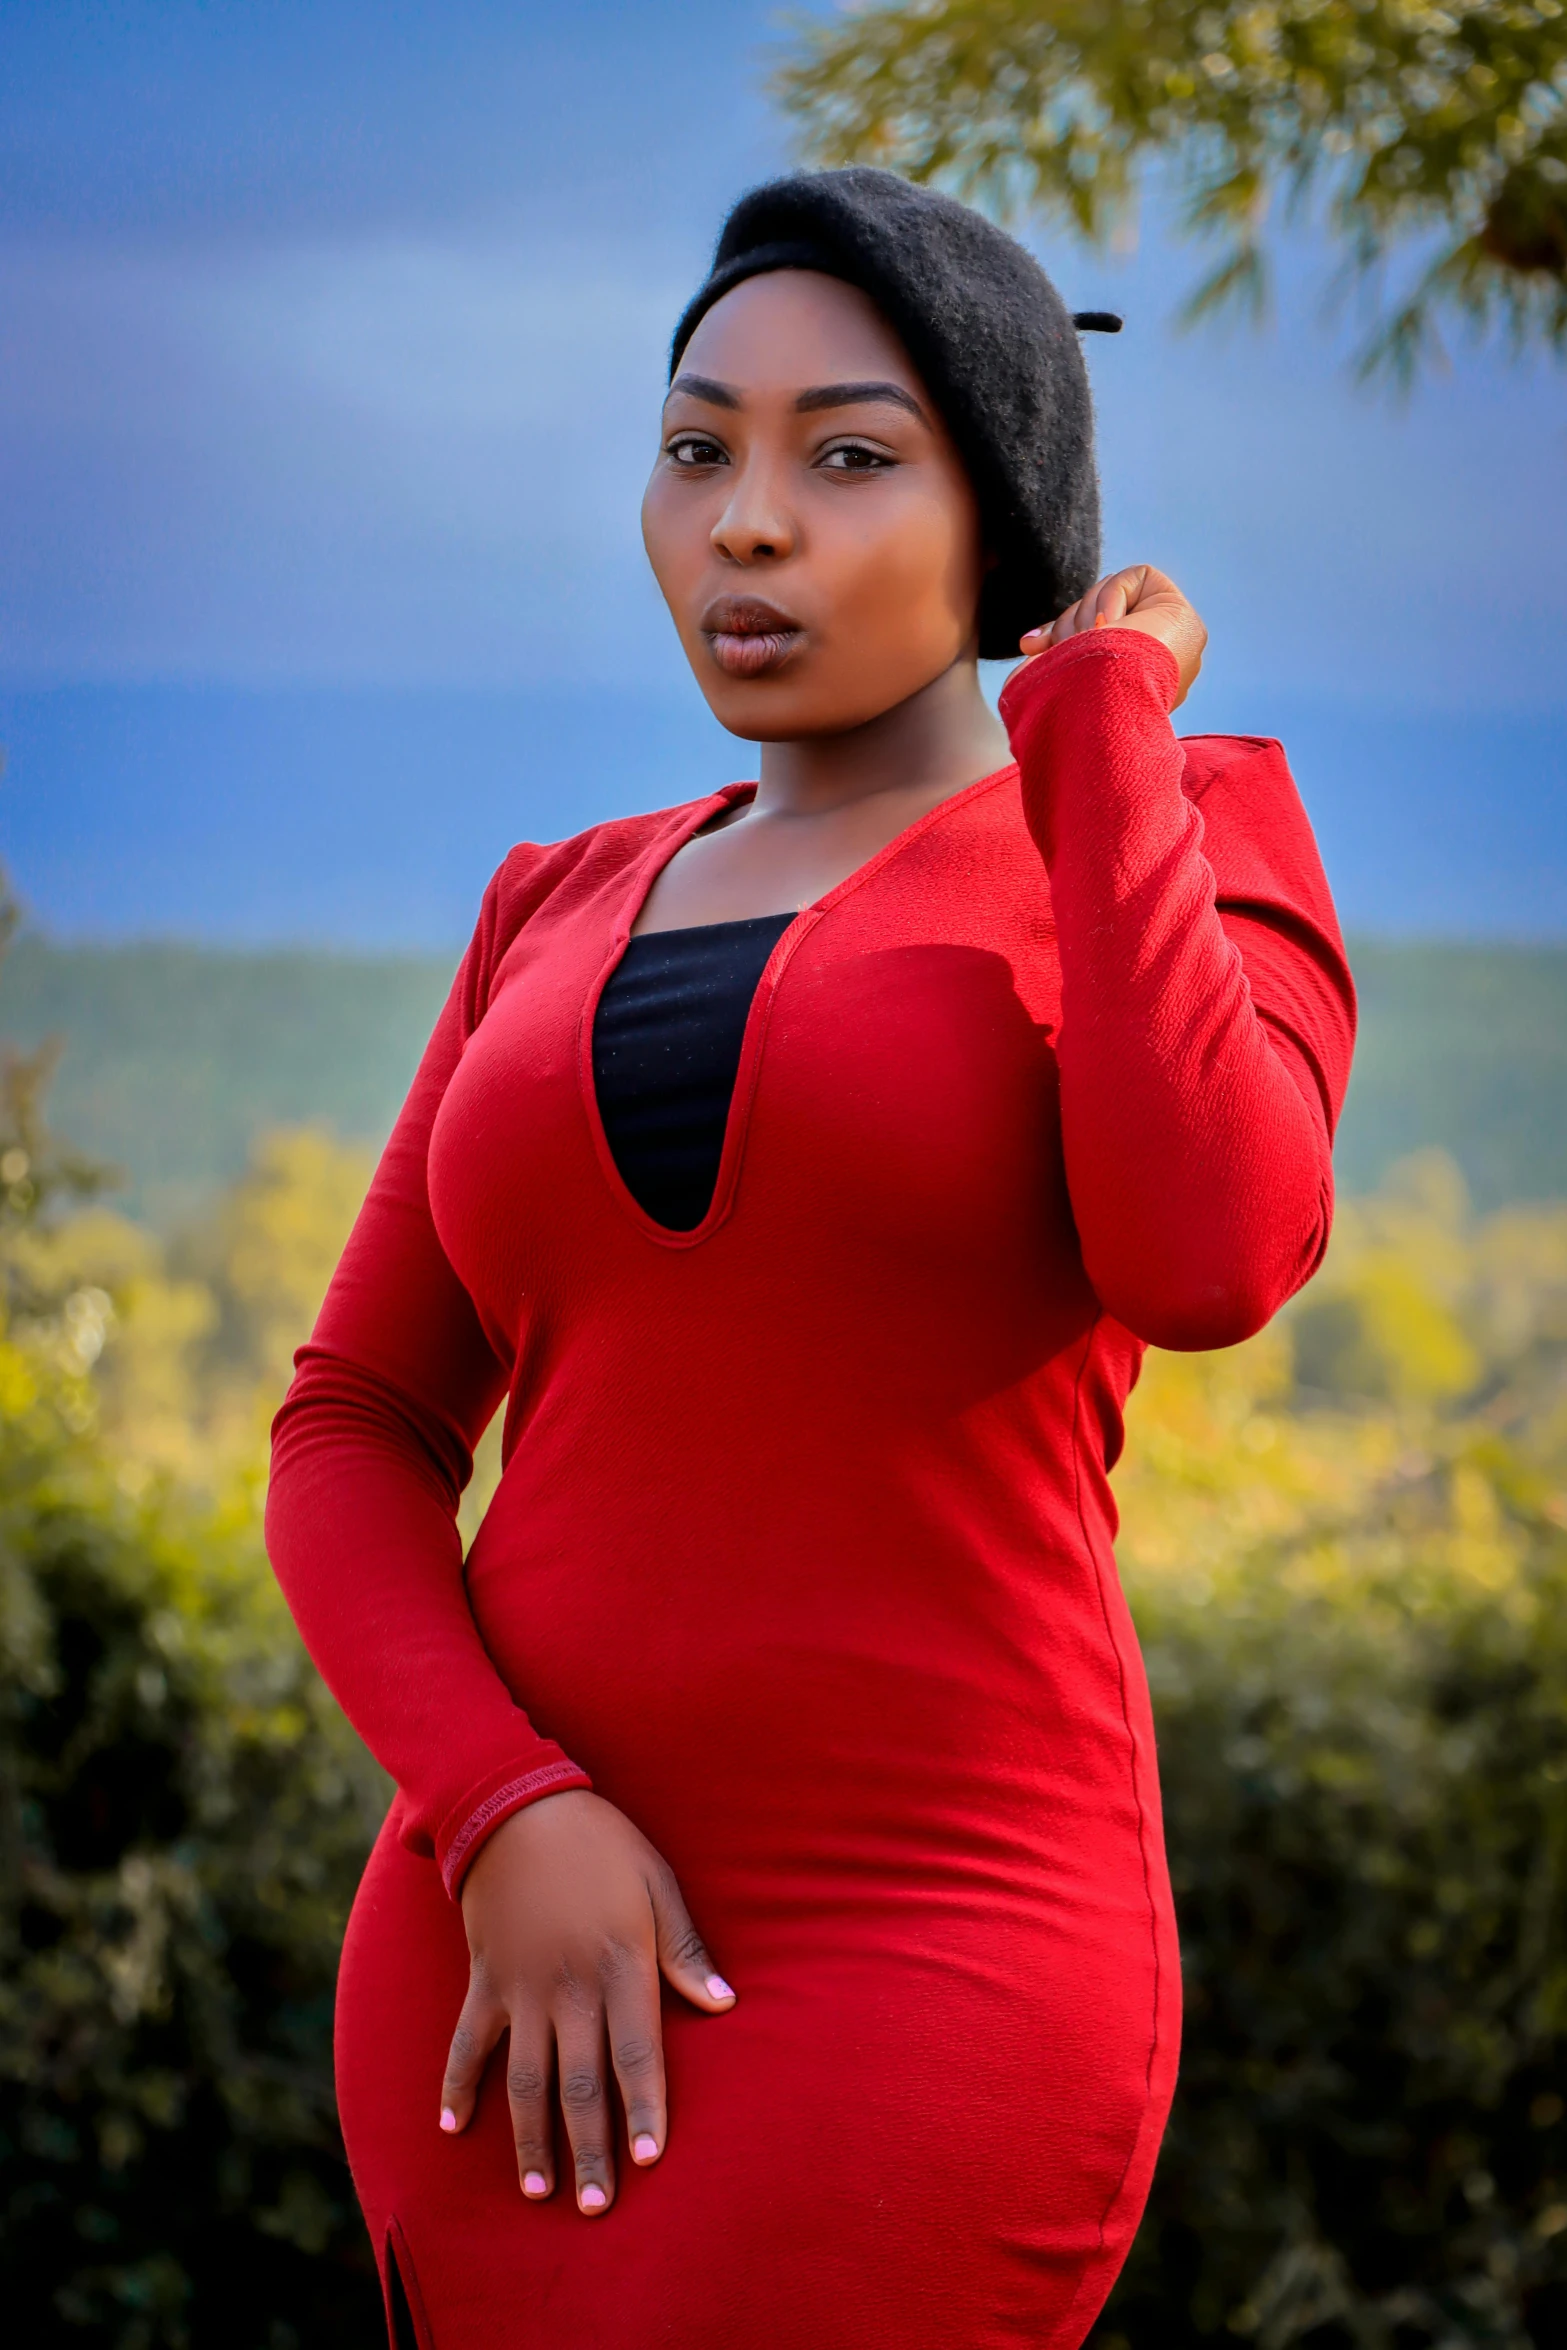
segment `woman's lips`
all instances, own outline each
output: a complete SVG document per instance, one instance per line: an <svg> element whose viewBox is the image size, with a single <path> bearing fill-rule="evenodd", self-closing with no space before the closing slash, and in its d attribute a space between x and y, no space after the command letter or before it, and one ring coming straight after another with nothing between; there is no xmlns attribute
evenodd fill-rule
<svg viewBox="0 0 1567 2350"><path fill-rule="evenodd" d="M761 600L726 597L717 600L703 615L701 626L715 661L728 675L743 679L756 678L780 666L799 645L803 632L793 618Z"/></svg>
<svg viewBox="0 0 1567 2350"><path fill-rule="evenodd" d="M719 631L709 633L708 640L713 656L722 669L736 678L755 678L778 666L795 647L799 631L751 634Z"/></svg>

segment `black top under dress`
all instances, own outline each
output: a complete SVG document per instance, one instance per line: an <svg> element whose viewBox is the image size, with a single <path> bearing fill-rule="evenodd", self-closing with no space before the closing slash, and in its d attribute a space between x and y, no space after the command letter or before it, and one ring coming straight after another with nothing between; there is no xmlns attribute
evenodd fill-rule
<svg viewBox="0 0 1567 2350"><path fill-rule="evenodd" d="M690 1231L701 1222L713 1198L751 1000L773 948L795 917L785 913L633 936L601 995L594 1023L593 1067L599 1113L617 1169L643 1211L669 1230Z"/></svg>

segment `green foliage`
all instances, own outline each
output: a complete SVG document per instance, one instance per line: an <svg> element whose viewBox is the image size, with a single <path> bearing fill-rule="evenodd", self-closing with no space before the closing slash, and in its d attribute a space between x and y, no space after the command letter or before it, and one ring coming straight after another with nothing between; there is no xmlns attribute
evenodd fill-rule
<svg viewBox="0 0 1567 2350"><path fill-rule="evenodd" d="M140 1420L115 1413L110 1367L126 1344L141 1372L174 1353L215 1347L223 1312L197 1284L164 1279L153 1241L107 1211L57 1212L99 1188L104 1171L54 1142L42 1114L50 1057L11 1053L0 1064L0 2205L0 2290L11 2334L31 2345L100 2345L102 2350L280 2350L330 2339L350 2350L382 2339L376 2288L337 2133L331 2086L331 2007L341 1929L387 1790L308 1664L267 1570L254 1513L255 1484L237 1478L226 1514L148 1473L136 1452L149 1400L130 1382ZM219 1298L231 1301L229 1355L250 1350L274 1381L277 1239L294 1269L280 1290L290 1315L307 1317L324 1276L321 1220L335 1248L365 1171L308 1136L277 1145L231 1204L213 1268Z"/></svg>
<svg viewBox="0 0 1567 2350"><path fill-rule="evenodd" d="M114 1171L76 1153L51 1133L43 1108L61 1056L62 1039L45 1035L30 1053L0 1044L0 1233L10 1236L62 1201L88 1199L114 1182ZM6 1250L0 1261L6 1284L4 1304L8 1316L33 1305L15 1250ZM19 910L4 875L0 873L0 959L9 951L19 920Z"/></svg>
<svg viewBox="0 0 1567 2350"><path fill-rule="evenodd" d="M1182 1934L1187 2017L1181 2086L1148 2217L1101 2333L1149 2350L1245 2337L1268 2349L1488 2343L1543 2350L1567 2329L1567 1544L1523 1502L1529 1562L1503 1593L1406 1587L1397 1571L1444 1518L1446 1472L1431 1471L1355 1533L1388 1558L1355 1595L1301 1592L1259 1570L1225 1607L1144 1598L1140 1611L1158 1712L1169 1846Z"/></svg>
<svg viewBox="0 0 1567 2350"><path fill-rule="evenodd" d="M1264 231L1271 203L1322 201L1350 269L1366 276L1397 254L1424 264L1412 288L1396 301L1364 358L1406 374L1435 346L1435 321L1444 310L1477 330L1499 322L1517 345L1567 346L1567 17L1560 0L1478 0L1450 9L1415 0L1126 0L869 0L832 25L804 27L776 86L817 160L877 162L999 205L1032 204L1093 239L1126 220L1149 161L1165 161L1183 192L1187 230L1220 240L1219 260L1188 306L1194 316L1227 301L1257 307L1265 284Z"/></svg>
<svg viewBox="0 0 1567 2350"><path fill-rule="evenodd" d="M1419 2350L1485 2344L1545 2350L1567 2330L1567 1209L1512 1210L1475 1225L1452 1164L1432 1153L1344 1216L1323 1278L1270 1333L1223 1358L1154 1358L1132 1416L1122 1557L1154 1691L1187 2004L1181 2087L1146 2222L1098 2334L1142 2350L1184 2350L1241 2338L1271 2350Z"/></svg>
<svg viewBox="0 0 1567 2350"><path fill-rule="evenodd" d="M251 1537L228 1527L154 1519L127 1506L81 1447L28 1346L0 1347L0 1636L5 1643L0 1758L0 2292L19 2341L137 2350L376 2342L377 2301L334 2122L330 2070L331 2007L340 1930L385 1791L302 1655Z"/></svg>

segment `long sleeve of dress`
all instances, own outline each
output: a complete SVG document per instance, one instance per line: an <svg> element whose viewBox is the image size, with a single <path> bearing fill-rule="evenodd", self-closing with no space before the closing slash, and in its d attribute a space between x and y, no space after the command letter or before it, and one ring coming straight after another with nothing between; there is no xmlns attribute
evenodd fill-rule
<svg viewBox="0 0 1567 2350"><path fill-rule="evenodd" d="M1074 638L1013 674L1000 703L1022 774L1026 816L1049 873L1063 980L1058 1060L1068 1186L1086 1269L1104 1308L1139 1337L1169 1349L1228 1345L1256 1331L1319 1265L1332 1219L1331 1136L1347 1080L1354 1032L1354 992L1316 847L1278 744L1243 738L1177 739L1168 720L1178 672L1168 648L1140 632L1110 628Z"/></svg>
<svg viewBox="0 0 1567 2350"><path fill-rule="evenodd" d="M516 851L490 885L476 932L376 1174L275 1427L266 1526L269 1555L307 1646L346 1713L402 1791L404 1842L438 1858L450 1892L492 1828L527 1801L591 1781L557 1744L538 1735L509 1693L482 1642L467 1600L456 1514L476 1443L506 1387L505 1340L487 1331L443 1250L432 1219L426 1176L429 1136L449 1080L483 1011L497 954L548 880L545 852Z"/></svg>

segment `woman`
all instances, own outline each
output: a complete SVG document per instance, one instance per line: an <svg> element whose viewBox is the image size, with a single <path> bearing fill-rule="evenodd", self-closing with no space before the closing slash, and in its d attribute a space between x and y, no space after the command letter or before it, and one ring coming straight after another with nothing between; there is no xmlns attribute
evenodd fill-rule
<svg viewBox="0 0 1567 2350"><path fill-rule="evenodd" d="M969 210L874 171L786 179L742 201L680 329L644 522L648 554L703 692L727 728L762 745L761 781L507 857L279 1419L269 1519L273 1558L313 1654L400 1789L354 1908L339 1990L340 2108L398 2339L432 2350L881 2350L1080 2342L1116 2274L1142 2208L1176 2072L1179 1978L1145 1683L1112 1563L1109 1474L1143 1344L1212 1348L1254 1332L1317 1266L1329 1232L1331 1129L1348 1071L1353 995L1313 841L1276 744L1173 736L1205 632L1170 581L1141 566L1097 586L1097 506L1086 379L1072 323L1030 256ZM473 1443L504 1396L506 1470L464 1571L454 1521ZM994 718L975 663L1024 653Z"/></svg>

